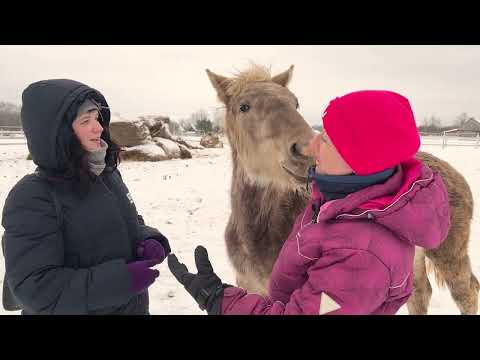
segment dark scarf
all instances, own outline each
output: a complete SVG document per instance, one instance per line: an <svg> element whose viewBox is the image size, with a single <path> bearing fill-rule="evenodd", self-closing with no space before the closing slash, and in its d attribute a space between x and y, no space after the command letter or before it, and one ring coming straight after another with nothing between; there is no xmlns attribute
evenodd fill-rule
<svg viewBox="0 0 480 360"><path fill-rule="evenodd" d="M315 168L311 167L309 170L309 181L314 180L318 186L319 190L324 196L326 201L334 200L343 198L350 194L358 191L370 186L383 183L394 174L396 168L390 168L384 171L365 176L361 176L353 174L349 175L321 175L315 173Z"/></svg>

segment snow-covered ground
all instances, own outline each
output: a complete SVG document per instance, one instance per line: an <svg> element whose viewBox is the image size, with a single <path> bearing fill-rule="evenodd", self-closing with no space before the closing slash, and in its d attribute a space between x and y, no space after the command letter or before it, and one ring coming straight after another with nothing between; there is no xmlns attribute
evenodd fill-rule
<svg viewBox="0 0 480 360"><path fill-rule="evenodd" d="M211 149L199 150L193 159L156 162L123 162L119 167L136 204L138 210L144 217L147 224L156 227L169 238L174 252L191 270L195 270L193 255L193 251L196 246L202 244L208 249L213 266L224 282L235 283L234 274L227 257L223 236L229 213L229 193L231 173L231 162L228 144L222 149ZM451 163L465 176L471 187L476 203L475 216L472 226L470 253L475 274L480 278L480 148L461 146L448 146L444 149L437 145L423 145L422 150L430 152ZM160 271L160 276L150 290L150 308L152 314L202 314L193 300L172 276L165 262L157 267ZM34 170L35 165L26 159L28 151L24 141L17 139L13 140L0 139L0 205L2 209L6 197L12 186L26 174ZM430 314L459 314L458 310L447 290L438 289L432 276L433 294L430 309ZM3 259L0 255L0 285L3 280L4 267ZM408 314L405 305L398 314ZM1 309L0 314L12 314ZM0 237L4 230L0 225Z"/></svg>

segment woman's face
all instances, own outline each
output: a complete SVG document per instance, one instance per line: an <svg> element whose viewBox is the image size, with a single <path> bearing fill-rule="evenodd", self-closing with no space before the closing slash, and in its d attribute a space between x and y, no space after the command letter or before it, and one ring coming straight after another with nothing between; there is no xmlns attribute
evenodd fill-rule
<svg viewBox="0 0 480 360"><path fill-rule="evenodd" d="M347 175L352 173L353 171L341 156L329 138L326 132L324 130L312 140L308 148L309 153L313 155L316 161L316 173L326 175Z"/></svg>
<svg viewBox="0 0 480 360"><path fill-rule="evenodd" d="M87 151L94 151L101 148L101 144L100 137L103 131L103 127L98 120L99 114L98 110L92 110L81 115L76 118L73 123L72 126L74 132L81 144L83 148Z"/></svg>

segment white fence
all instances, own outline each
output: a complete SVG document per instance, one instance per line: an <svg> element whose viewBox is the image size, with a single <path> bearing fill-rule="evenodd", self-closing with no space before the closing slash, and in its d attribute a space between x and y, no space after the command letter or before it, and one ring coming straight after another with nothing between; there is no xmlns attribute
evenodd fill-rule
<svg viewBox="0 0 480 360"><path fill-rule="evenodd" d="M462 133L450 132L446 131L442 133L421 133L421 139L422 145L435 145L442 146L442 148L449 146L469 146L475 148L480 148L480 133Z"/></svg>
<svg viewBox="0 0 480 360"><path fill-rule="evenodd" d="M4 126L0 126L0 146L19 145L26 146L27 142L23 131L21 127Z"/></svg>
<svg viewBox="0 0 480 360"><path fill-rule="evenodd" d="M9 139L18 138L23 138L24 140L25 136L24 133L21 127L15 126L0 126L0 138L5 138Z"/></svg>
<svg viewBox="0 0 480 360"><path fill-rule="evenodd" d="M421 133L421 141L422 145L431 145L442 146L442 148L449 146L469 146L475 148L480 148L480 133L462 133L448 132L449 131L441 133ZM22 129L17 127L0 126L0 141L4 139L6 140L11 139L19 140L21 139L25 141L21 143L26 143L26 139ZM197 140L198 135L185 133L183 136L189 138L194 138ZM4 143L0 143L0 145L6 145L11 142L8 141Z"/></svg>

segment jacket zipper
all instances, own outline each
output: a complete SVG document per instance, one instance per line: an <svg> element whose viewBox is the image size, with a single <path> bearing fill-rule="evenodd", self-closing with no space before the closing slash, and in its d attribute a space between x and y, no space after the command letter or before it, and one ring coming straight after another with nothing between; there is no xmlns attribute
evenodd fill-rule
<svg viewBox="0 0 480 360"><path fill-rule="evenodd" d="M106 189L110 196L113 200L118 206L115 207L119 216L123 223L128 236L130 237L130 231L129 229L127 220L124 218L122 210L121 211L122 206L119 201L120 201L114 193L107 185L103 179L99 176L98 175L97 179L103 186ZM136 244L134 241L131 245L131 246L133 257L135 257L136 251ZM112 184L109 178L108 181L109 182L111 186Z"/></svg>
<svg viewBox="0 0 480 360"><path fill-rule="evenodd" d="M320 207L318 203L317 202L313 202L312 205L312 210L313 216L312 214L311 224L315 224L317 221L318 216L320 209Z"/></svg>

